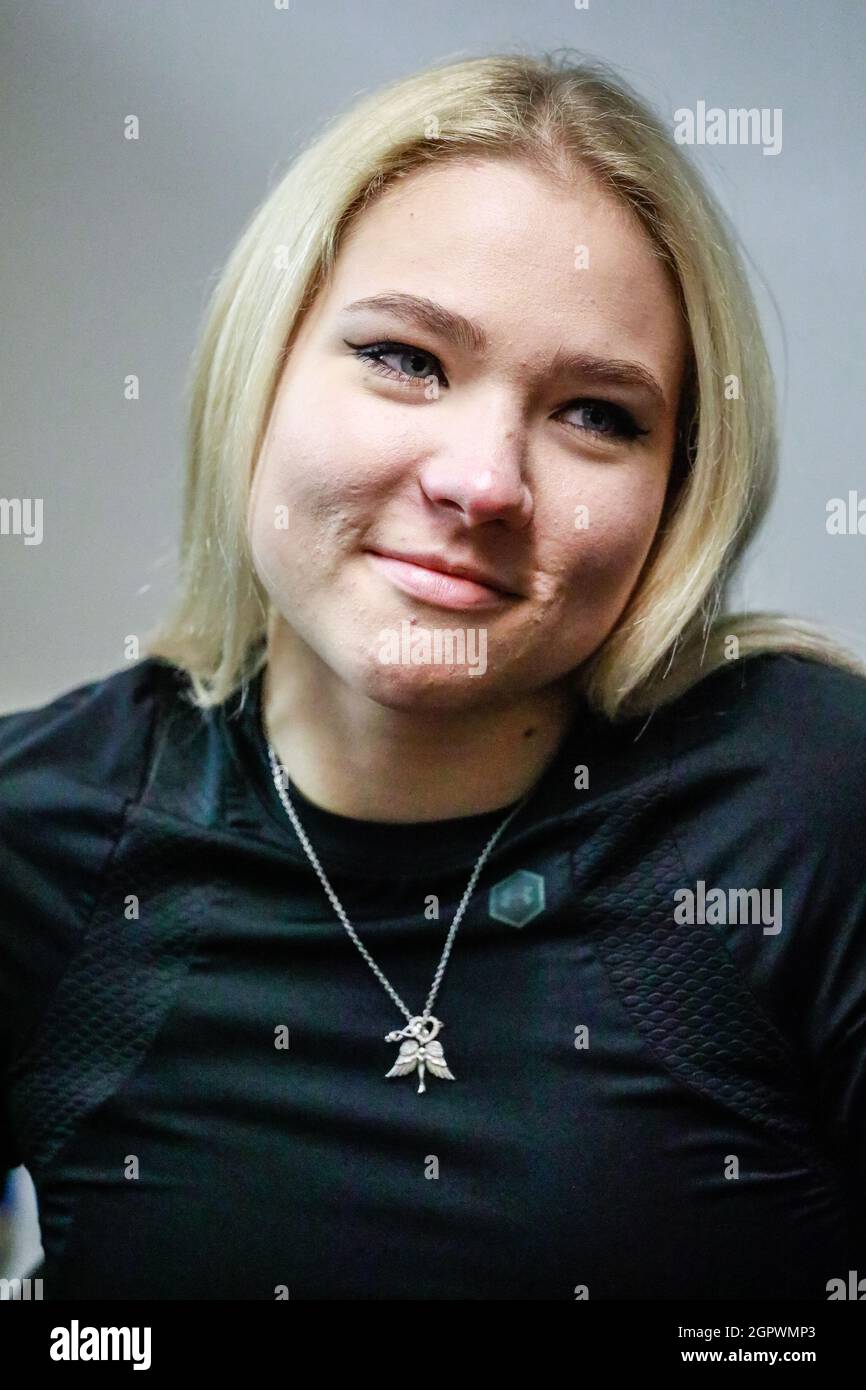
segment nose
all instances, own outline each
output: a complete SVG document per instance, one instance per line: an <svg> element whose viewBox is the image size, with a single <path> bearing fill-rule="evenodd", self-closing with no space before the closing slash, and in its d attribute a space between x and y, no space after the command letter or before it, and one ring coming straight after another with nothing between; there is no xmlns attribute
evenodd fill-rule
<svg viewBox="0 0 866 1390"><path fill-rule="evenodd" d="M441 506L458 511L467 525L473 526L492 521L500 521L515 531L524 528L530 521L533 510L532 493L524 478L521 463L523 451L517 430L510 429L487 445L476 436L469 444L469 459L457 449L450 449L425 461L420 473L420 484L428 499Z"/></svg>

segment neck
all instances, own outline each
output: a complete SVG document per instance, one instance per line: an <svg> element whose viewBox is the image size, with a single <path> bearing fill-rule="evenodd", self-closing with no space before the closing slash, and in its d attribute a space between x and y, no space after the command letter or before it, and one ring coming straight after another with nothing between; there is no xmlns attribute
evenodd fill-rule
<svg viewBox="0 0 866 1390"><path fill-rule="evenodd" d="M262 702L265 731L279 762L305 797L326 810L353 818L387 822L422 822L478 814L505 808L531 788L553 758L576 711L577 697L566 682L527 693L510 703L467 710L392 709L347 686L282 621L271 627Z"/></svg>

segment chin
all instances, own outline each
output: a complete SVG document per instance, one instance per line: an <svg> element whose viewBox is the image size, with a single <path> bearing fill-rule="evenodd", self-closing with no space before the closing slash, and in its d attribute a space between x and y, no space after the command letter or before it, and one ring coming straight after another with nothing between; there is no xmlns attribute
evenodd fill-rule
<svg viewBox="0 0 866 1390"><path fill-rule="evenodd" d="M492 687L489 670L482 674L471 675L466 668L419 666L383 666L377 662L355 672L349 682L372 700L388 708L409 711L449 711L481 706L491 699Z"/></svg>

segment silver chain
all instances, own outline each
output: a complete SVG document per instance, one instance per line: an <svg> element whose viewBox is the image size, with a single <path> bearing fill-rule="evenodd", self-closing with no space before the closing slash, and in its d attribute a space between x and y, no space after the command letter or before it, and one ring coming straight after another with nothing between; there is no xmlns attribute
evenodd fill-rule
<svg viewBox="0 0 866 1390"><path fill-rule="evenodd" d="M274 784L301 843L333 907L349 935L387 992L409 1023L415 1017L406 1006L377 965L358 937L328 880L299 820L284 785L289 780L285 770L278 762L272 746L265 736ZM427 1019L434 1003L457 930L482 868L494 845L512 819L529 799L534 787L530 787L489 839L477 860L457 910L421 1017Z"/></svg>

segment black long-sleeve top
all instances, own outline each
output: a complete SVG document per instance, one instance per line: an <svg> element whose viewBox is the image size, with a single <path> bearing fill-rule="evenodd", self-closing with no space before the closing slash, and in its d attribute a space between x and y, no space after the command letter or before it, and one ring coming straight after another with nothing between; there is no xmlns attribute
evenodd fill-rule
<svg viewBox="0 0 866 1390"><path fill-rule="evenodd" d="M0 1170L25 1162L36 1183L45 1258L41 1271L45 1298L190 1299L827 1299L829 1283L866 1263L866 678L779 653L732 662L653 715L612 725L581 706L555 757L488 859L465 912L433 1010L452 1077L386 1076L399 1052L384 1036L406 1022L345 931L303 851L271 779L260 719L261 676L239 697L204 716L184 700L182 673L152 658L0 720ZM421 1012L455 911L479 853L506 810L414 825L360 821L319 808L292 786L289 795L358 936L412 1012ZM786 1093L800 1118L784 1120Z"/></svg>

